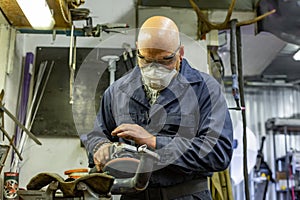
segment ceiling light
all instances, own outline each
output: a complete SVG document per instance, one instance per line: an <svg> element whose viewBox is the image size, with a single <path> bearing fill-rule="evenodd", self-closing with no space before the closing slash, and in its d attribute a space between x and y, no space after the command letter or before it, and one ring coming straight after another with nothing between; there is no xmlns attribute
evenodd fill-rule
<svg viewBox="0 0 300 200"><path fill-rule="evenodd" d="M296 61L300 61L300 49L293 55L293 59Z"/></svg>
<svg viewBox="0 0 300 200"><path fill-rule="evenodd" d="M48 30L53 28L55 23L54 19L47 3L46 0L17 0L17 1L19 5L26 17L29 22L34 29L41 30Z"/></svg>

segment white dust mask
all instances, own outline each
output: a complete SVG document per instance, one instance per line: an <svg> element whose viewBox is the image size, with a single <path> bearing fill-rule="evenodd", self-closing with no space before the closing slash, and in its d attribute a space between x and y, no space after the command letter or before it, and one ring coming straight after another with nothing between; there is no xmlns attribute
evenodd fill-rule
<svg viewBox="0 0 300 200"><path fill-rule="evenodd" d="M151 63L141 68L141 72L144 84L155 90L161 90L167 87L169 87L168 86L173 78L177 72L175 69L168 69L167 66L154 62Z"/></svg>

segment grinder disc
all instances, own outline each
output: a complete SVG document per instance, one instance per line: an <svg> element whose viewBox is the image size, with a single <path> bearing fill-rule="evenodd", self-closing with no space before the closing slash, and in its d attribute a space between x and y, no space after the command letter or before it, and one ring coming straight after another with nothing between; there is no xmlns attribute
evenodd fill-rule
<svg viewBox="0 0 300 200"><path fill-rule="evenodd" d="M110 175L116 178L130 178L134 176L136 172L140 161L138 159L127 157L122 157L124 158L119 158L113 159L107 162L103 168L104 173L105 172L108 172L109 174Z"/></svg>

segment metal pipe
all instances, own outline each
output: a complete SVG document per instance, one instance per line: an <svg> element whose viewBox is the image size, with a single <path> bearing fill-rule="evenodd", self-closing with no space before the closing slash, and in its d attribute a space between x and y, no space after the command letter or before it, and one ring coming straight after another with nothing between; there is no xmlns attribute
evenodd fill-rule
<svg viewBox="0 0 300 200"><path fill-rule="evenodd" d="M115 62L111 62L109 65L109 68L108 69L110 73L110 85L112 85L112 84L115 80L116 65L116 63Z"/></svg>
<svg viewBox="0 0 300 200"><path fill-rule="evenodd" d="M41 83L42 77L44 73L47 63L47 61L46 61L42 63L41 64L39 70L37 79L36 84L34 89L34 93L33 97L25 123L25 127L29 129L30 131L29 124L29 123L31 119L33 108L33 106L35 103L38 91L38 89ZM22 131L21 137L19 142L18 149L19 152L22 153L24 144L25 144L25 137L27 141L27 135L24 134L23 131ZM15 171L16 172L18 167L19 159L14 156L12 162L11 167L11 171ZM19 153L17 152L16 152L17 154Z"/></svg>
<svg viewBox="0 0 300 200"><path fill-rule="evenodd" d="M32 126L36 115L40 104L45 90L46 88L47 83L49 79L50 75L54 65L54 61L52 61L52 62L49 69L47 76L45 80L45 83L40 94L40 96L38 102L37 102L35 111L32 117L31 124L30 122L29 128L30 130Z"/></svg>
<svg viewBox="0 0 300 200"><path fill-rule="evenodd" d="M48 81L53 67L54 65L54 61L52 61L51 65L46 78L37 103L36 106L34 113L32 114L33 106L35 105L36 97L37 97L38 89L40 86L40 82L41 84L42 77L38 78L37 82L38 86L36 86L33 100L31 104L30 111L30 116L29 114L26 123L26 127L30 130L32 126L34 120L42 98ZM22 139L21 137L20 143L18 147L19 150L22 154L25 143L26 142L28 137L26 134L22 134ZM19 161L16 157L12 163L12 167L11 171L17 171ZM45 69L40 69L44 72L42 72L39 74L43 76ZM45 67L46 69L46 66ZM32 115L32 118L31 116Z"/></svg>
<svg viewBox="0 0 300 200"><path fill-rule="evenodd" d="M147 187L150 177L152 173L153 164L153 160L149 155L143 154L141 158L139 166L136 173L134 177L130 178L120 179L115 179L111 191L112 194L125 194L143 190Z"/></svg>
<svg viewBox="0 0 300 200"><path fill-rule="evenodd" d="M238 79L240 94L241 108L245 108L244 88L243 66L242 63L242 49L241 36L241 32L240 27L237 27L236 31L237 41L238 69ZM246 113L246 109L242 109L241 111L242 115L243 127L243 158L244 172L244 176L245 194L246 200L250 200L249 187L248 177L247 154L247 134Z"/></svg>
<svg viewBox="0 0 300 200"><path fill-rule="evenodd" d="M285 200L290 200L291 194L289 180L290 182L290 172L289 174L290 166L290 162L288 149L287 144L288 146L287 141L287 136L288 132L287 130L287 126L284 126L284 135L285 151L286 155L285 156L285 169L284 169L286 173L287 189L286 188L287 196L286 194L287 199Z"/></svg>
<svg viewBox="0 0 300 200"><path fill-rule="evenodd" d="M64 29L58 30L40 30L26 29L17 29L20 33L37 34L53 34L54 31L55 31L55 35L62 35L71 36L71 32L73 31L69 30L62 30ZM86 35L87 34L83 31L85 30L79 29L75 29L73 34L74 36L85 37Z"/></svg>
<svg viewBox="0 0 300 200"><path fill-rule="evenodd" d="M279 171L277 168L276 163L277 154L276 153L276 140L275 133L273 129L271 129L272 133L272 137L273 141L272 140L273 149L274 159L275 157L274 161L272 158L273 162L273 165L274 169L272 169L276 172L273 175L273 179L276 180L276 173L277 169ZM273 184L272 187L273 187L272 194L273 197L276 197L276 184ZM266 133L268 133L268 129L267 128L264 129L266 129ZM268 126L265 125L266 128Z"/></svg>
<svg viewBox="0 0 300 200"><path fill-rule="evenodd" d="M75 26L73 25L72 24L71 31L70 43L69 50L69 67L70 73L69 86L70 84L69 91L69 99L70 97L69 103L72 104L73 104L73 90L75 74L75 63L76 58L74 58L76 55L76 37L74 35L74 30Z"/></svg>
<svg viewBox="0 0 300 200"><path fill-rule="evenodd" d="M292 83L277 83L261 82L246 82L246 85L249 86L260 86L275 87L294 87L297 86Z"/></svg>
<svg viewBox="0 0 300 200"><path fill-rule="evenodd" d="M232 93L236 103L237 108L239 108L240 107L239 102L240 97L239 92L238 82L237 67L237 61L236 54L237 56L236 43L236 28L237 20L235 19L231 21L230 38L230 59L232 75Z"/></svg>
<svg viewBox="0 0 300 200"><path fill-rule="evenodd" d="M24 160L23 159L20 153L14 144L8 133L6 131L2 126L0 126L0 130L3 132L4 136L6 136L9 141L9 143L13 148L18 156L20 160Z"/></svg>
<svg viewBox="0 0 300 200"><path fill-rule="evenodd" d="M119 56L113 55L106 55L108 56L103 56L101 59L104 61L108 62L108 70L110 74L110 86L115 80L116 64L117 61L119 61Z"/></svg>
<svg viewBox="0 0 300 200"><path fill-rule="evenodd" d="M25 131L30 138L36 142L36 144L41 145L41 142L37 139L35 135L30 132L24 125L20 123L16 117L8 110L3 106L0 106L0 109L4 111L19 127Z"/></svg>
<svg viewBox="0 0 300 200"><path fill-rule="evenodd" d="M152 173L154 161L159 158L159 154L158 156L156 153L148 151L146 145L143 145L138 148L138 150L141 155L141 157L139 165L137 169L137 171L134 177L130 178L120 179L115 179L111 191L112 194L126 194L130 193L144 190L147 187Z"/></svg>

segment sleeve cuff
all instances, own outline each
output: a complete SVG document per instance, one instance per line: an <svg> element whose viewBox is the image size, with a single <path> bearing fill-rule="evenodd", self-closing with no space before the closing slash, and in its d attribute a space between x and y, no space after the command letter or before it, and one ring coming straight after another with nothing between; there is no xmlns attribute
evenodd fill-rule
<svg viewBox="0 0 300 200"><path fill-rule="evenodd" d="M160 149L164 147L171 142L173 138L164 136L156 136L156 149Z"/></svg>

